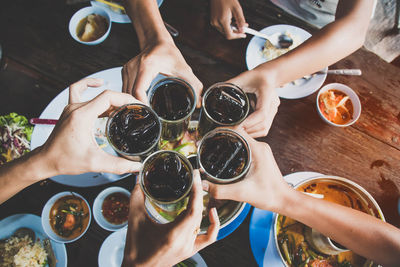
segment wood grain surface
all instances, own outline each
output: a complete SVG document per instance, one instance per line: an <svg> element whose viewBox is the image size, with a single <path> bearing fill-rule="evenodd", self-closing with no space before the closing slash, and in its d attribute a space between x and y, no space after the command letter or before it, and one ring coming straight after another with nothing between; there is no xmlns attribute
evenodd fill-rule
<svg viewBox="0 0 400 267"><path fill-rule="evenodd" d="M316 111L316 94L297 100L282 100L269 135L259 140L269 142L283 175L299 171L312 171L349 178L362 186L372 194L382 208L387 221L399 227L400 217L397 211L397 202L400 196L400 70L365 49L361 49L329 68L360 68L364 74L360 77L344 76L329 76L325 83L338 82L348 85L358 93L362 104L362 114L358 122L351 127L343 128L332 127L321 120ZM102 44L95 46L85 46L74 41L68 31L69 20L74 13L89 3L67 5L62 1L41 0L35 1L14 0L3 3L0 12L0 41L3 47L6 64L0 72L0 115L15 112L31 117L37 117L54 97L70 84L94 72L122 65L140 52L135 32L131 25L113 23L110 35ZM225 40L209 23L209 1L183 0L167 0L160 8L164 20L176 28L181 34L174 40L194 72L203 83L205 88L216 82L226 80L246 70L245 58L246 48L251 36L245 39L230 41ZM67 187L50 181L43 181L27 188L0 206L0 219L16 213L31 213L40 215L43 206L50 197L58 192L72 190L84 196L91 205L98 193L109 185L86 188ZM249 243L250 214L241 226L231 235L203 250L201 254L209 266L256 266ZM276 24L293 24L311 32L316 31L312 27L286 14L266 0L248 0L242 2L245 15L250 25L257 29ZM67 244L68 266L97 266L98 251L103 241L110 233L99 227L93 220L86 235L72 244ZM131 176L112 184L132 190L135 177Z"/></svg>

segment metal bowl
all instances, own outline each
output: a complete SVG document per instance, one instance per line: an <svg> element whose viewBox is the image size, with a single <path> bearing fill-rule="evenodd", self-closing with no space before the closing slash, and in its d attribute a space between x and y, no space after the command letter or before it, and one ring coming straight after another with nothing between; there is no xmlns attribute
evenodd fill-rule
<svg viewBox="0 0 400 267"><path fill-rule="evenodd" d="M369 214L384 221L385 219L381 209L378 204L372 196L362 187L356 183L346 178L335 176L322 176L320 177L316 177L304 180L293 187L296 189L305 185L310 184L317 182L328 182L344 186L351 190L358 195L360 201L364 203L369 209ZM274 234L275 244L279 255L281 259L285 266L289 267L286 261L279 248L278 240L277 235L277 228L278 214L276 214L274 221Z"/></svg>

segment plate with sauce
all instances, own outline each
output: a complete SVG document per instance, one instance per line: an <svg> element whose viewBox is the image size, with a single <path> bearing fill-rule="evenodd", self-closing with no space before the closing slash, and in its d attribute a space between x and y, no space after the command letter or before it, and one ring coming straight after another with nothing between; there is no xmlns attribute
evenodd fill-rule
<svg viewBox="0 0 400 267"><path fill-rule="evenodd" d="M128 221L130 195L129 191L121 187L110 187L100 192L96 198L93 205L93 213L95 221L104 229L110 231L116 231L126 226Z"/></svg>
<svg viewBox="0 0 400 267"><path fill-rule="evenodd" d="M88 202L79 194L72 192L62 192L51 197L45 205L42 211L42 226L47 235L54 241L62 243L69 243L77 240L84 235L89 227L91 220L91 211Z"/></svg>

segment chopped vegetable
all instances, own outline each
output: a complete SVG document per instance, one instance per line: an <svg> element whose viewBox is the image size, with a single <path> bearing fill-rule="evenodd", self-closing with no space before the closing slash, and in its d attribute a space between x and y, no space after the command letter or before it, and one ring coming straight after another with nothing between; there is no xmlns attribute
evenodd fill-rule
<svg viewBox="0 0 400 267"><path fill-rule="evenodd" d="M33 130L33 126L29 124L27 118L23 116L16 113L11 113L8 115L0 116L0 165L10 161L19 157L30 151L30 143L31 137Z"/></svg>

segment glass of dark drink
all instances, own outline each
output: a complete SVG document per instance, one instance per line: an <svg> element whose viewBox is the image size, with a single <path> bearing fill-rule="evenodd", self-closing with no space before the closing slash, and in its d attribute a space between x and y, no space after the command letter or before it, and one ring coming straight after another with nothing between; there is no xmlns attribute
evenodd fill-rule
<svg viewBox="0 0 400 267"><path fill-rule="evenodd" d="M139 103L123 105L112 113L107 122L106 129L106 133L108 141L113 149L119 154L124 157L134 161L142 161L153 152L158 149L161 135L161 123L156 113L149 107Z"/></svg>
<svg viewBox="0 0 400 267"><path fill-rule="evenodd" d="M162 132L161 139L169 141L176 141L182 138L188 126L190 118L195 109L196 103L196 95L194 90L188 83L181 79L169 77L161 80L152 87L149 92L149 101L151 106L160 118L162 125Z"/></svg>
<svg viewBox="0 0 400 267"><path fill-rule="evenodd" d="M172 151L157 151L151 155L144 161L142 169L139 175L140 185L146 197L145 204L147 210L150 216L156 221L160 223L166 223L172 221L186 208L193 182L193 170L191 165L187 158L178 152Z"/></svg>
<svg viewBox="0 0 400 267"><path fill-rule="evenodd" d="M251 165L251 152L247 141L240 135L234 131L229 129L224 129L218 128L206 134L201 141L198 148L198 158L199 166L202 171L202 178L215 183L233 183L245 177Z"/></svg>
<svg viewBox="0 0 400 267"><path fill-rule="evenodd" d="M202 108L200 114L198 129L199 136L202 137L208 132L218 127L225 126L232 126L240 124L247 116L249 112L249 100L246 94L242 89L235 85L230 83L217 83L208 88L203 97L202 102Z"/></svg>

